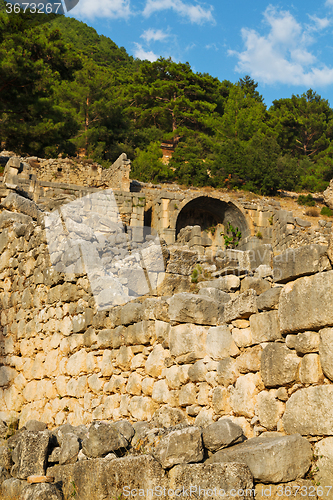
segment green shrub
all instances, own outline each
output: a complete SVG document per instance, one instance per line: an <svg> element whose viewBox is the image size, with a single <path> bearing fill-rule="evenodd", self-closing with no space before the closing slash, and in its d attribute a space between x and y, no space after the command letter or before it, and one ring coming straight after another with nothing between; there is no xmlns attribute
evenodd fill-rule
<svg viewBox="0 0 333 500"><path fill-rule="evenodd" d="M333 211L329 208L325 206L323 207L322 208L320 214L324 216L332 217L333 215Z"/></svg>
<svg viewBox="0 0 333 500"><path fill-rule="evenodd" d="M310 207L315 206L316 203L311 194L306 195L308 196L302 195L300 195L297 200L297 202L299 205L306 206Z"/></svg>

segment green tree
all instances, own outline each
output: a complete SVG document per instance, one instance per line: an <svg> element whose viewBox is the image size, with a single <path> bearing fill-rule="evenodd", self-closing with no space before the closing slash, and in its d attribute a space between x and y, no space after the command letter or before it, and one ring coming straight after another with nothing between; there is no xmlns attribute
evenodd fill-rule
<svg viewBox="0 0 333 500"><path fill-rule="evenodd" d="M242 90L245 94L246 95L251 97L257 101L259 102L263 102L263 97L259 93L257 90L258 84L253 79L252 80L248 74L244 78L240 78L239 80L239 84Z"/></svg>
<svg viewBox="0 0 333 500"><path fill-rule="evenodd" d="M22 14L8 15L1 10L0 15L0 133L1 141L8 147L20 152L42 155L47 153L54 154L60 151L72 152L73 148L69 141L76 128L76 124L72 116L60 102L56 102L54 98L54 92L57 85L74 77L74 71L80 67L80 58L75 54L64 44L58 31L51 31L46 25L38 26L32 26L31 21L33 14Z"/></svg>
<svg viewBox="0 0 333 500"><path fill-rule="evenodd" d="M160 143L151 143L148 147L146 151L136 149L136 157L132 165L132 176L144 182L151 182L156 183L162 181L172 180L173 172L167 165L162 162L162 153Z"/></svg>

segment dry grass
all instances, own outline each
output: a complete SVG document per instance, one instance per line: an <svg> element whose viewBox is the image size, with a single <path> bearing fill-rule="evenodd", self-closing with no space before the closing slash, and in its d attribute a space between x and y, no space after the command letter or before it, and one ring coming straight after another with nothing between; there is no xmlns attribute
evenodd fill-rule
<svg viewBox="0 0 333 500"><path fill-rule="evenodd" d="M319 217L320 214L318 208L314 207L310 207L306 209L305 213L307 216L314 217Z"/></svg>

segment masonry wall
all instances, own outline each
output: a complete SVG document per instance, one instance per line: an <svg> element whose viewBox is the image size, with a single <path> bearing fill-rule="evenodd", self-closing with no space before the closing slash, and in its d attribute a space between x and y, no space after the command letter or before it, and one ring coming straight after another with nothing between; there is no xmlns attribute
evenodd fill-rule
<svg viewBox="0 0 333 500"><path fill-rule="evenodd" d="M26 215L4 211L0 214L1 352L0 383L1 418L19 417L21 426L32 417L53 426L66 422L77 425L95 420L149 420L158 408L166 405L183 410L189 422L203 426L226 415L242 426L247 438L273 429L290 434L296 432L314 439L333 435L333 374L331 369L333 357L333 312L331 301L333 274L325 246L311 245L276 256L271 267L265 265L253 271L242 268L215 279L192 282L192 270L200 260L195 251L171 248L166 258L166 277L153 296L144 296L124 305L98 312L87 275L62 274L51 267L43 227ZM245 258L249 254L238 252Z"/></svg>

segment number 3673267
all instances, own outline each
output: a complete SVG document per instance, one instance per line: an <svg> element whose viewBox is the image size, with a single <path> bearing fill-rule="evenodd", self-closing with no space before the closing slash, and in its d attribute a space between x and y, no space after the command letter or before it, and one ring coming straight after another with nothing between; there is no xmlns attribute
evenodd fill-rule
<svg viewBox="0 0 333 500"><path fill-rule="evenodd" d="M53 13L57 14L59 9L62 4L60 3L25 3L16 3L14 4L10 3L6 3L6 11L8 14L13 13L17 13L22 12L24 13L28 11L31 13L39 13L43 14L47 13L48 14Z"/></svg>

